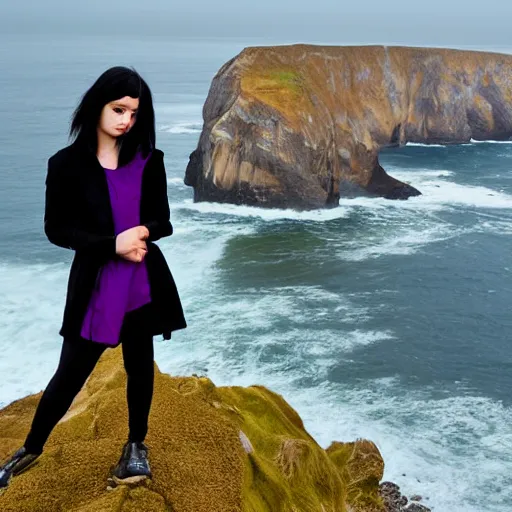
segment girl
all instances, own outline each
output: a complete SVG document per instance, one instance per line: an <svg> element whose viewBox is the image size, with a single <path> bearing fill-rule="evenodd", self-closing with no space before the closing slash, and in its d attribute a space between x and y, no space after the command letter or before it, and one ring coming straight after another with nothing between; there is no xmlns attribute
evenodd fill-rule
<svg viewBox="0 0 512 512"><path fill-rule="evenodd" d="M42 453L43 447L52 430L67 411L106 348L121 344L127 377L127 398L129 413L129 436L114 472L116 479L152 477L144 443L153 391L153 336L161 334L170 340L172 331L187 327L176 286L162 253L154 241L172 234L163 153L155 147L155 123L152 97L149 87L136 71L123 67L114 67L103 73L83 97L73 116L70 133L73 143L52 156L48 161L44 230L51 243L76 251L69 277L61 334L63 342L59 365L41 398L25 443L0 469L0 487L7 486L10 478L25 469Z"/></svg>

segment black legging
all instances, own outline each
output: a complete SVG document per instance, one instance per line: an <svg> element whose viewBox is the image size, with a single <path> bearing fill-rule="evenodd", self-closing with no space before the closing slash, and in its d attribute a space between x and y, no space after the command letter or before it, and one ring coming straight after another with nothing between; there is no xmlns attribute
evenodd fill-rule
<svg viewBox="0 0 512 512"><path fill-rule="evenodd" d="M53 429L69 408L74 398L79 392L107 346L102 344L79 338L81 339L64 339L58 367L43 394L37 408L30 431L24 445L29 453L39 454ZM143 442L147 433L149 413L153 394L154 364L153 338L148 332L149 321L148 314L150 306L143 307L126 315L121 332L120 338L127 377L127 397L129 416L129 442Z"/></svg>

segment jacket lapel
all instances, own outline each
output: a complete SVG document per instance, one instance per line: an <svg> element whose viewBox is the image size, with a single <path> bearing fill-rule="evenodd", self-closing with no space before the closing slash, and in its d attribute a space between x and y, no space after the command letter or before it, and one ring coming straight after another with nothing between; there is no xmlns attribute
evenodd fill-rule
<svg viewBox="0 0 512 512"><path fill-rule="evenodd" d="M88 201L94 206L94 212L105 234L114 234L114 225L112 208L107 180L105 172L94 153L89 149L77 148L77 158L82 180L81 181L84 185L86 189L85 191L88 197Z"/></svg>

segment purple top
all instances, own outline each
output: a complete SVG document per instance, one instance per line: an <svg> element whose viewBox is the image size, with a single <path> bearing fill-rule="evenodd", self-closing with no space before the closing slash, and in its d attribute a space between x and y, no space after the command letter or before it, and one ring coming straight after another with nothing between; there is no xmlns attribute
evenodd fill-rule
<svg viewBox="0 0 512 512"><path fill-rule="evenodd" d="M125 313L131 311L151 302L149 281L145 261L141 263L131 262L121 258L116 258L106 263L100 270L99 279L91 297L82 325L81 336L86 339L110 345L117 345ZM145 159L138 152L132 161L116 170L104 169L107 179L112 209L115 235L130 228L140 225L140 203L142 176L145 165L149 157Z"/></svg>

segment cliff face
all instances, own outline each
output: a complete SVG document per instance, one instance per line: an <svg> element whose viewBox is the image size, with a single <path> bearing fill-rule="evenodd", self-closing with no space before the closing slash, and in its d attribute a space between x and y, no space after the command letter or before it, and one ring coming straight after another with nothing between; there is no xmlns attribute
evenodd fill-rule
<svg viewBox="0 0 512 512"><path fill-rule="evenodd" d="M326 512L373 512L386 510L378 494L379 482L383 474L383 461L374 443L362 440L351 443L333 443L326 451L306 432L299 416L281 397L262 386L240 387L217 387L206 377L171 377L156 371L154 396L147 441L154 478L151 482L136 487L122 486L106 490L110 467L116 463L127 434L127 412L125 402L125 376L118 349L106 352L91 377L66 416L53 432L43 454L33 466L13 479L0 498L1 512L45 512L61 510L68 512L170 512L310 512L314 510ZM0 412L0 461L23 443L40 395L34 395L15 402Z"/></svg>
<svg viewBox="0 0 512 512"><path fill-rule="evenodd" d="M387 175L378 160L379 149L411 142L430 143L461 143L476 139L509 139L512 135L512 56L480 52L400 47L326 47L306 45L247 48L221 68L214 78L203 110L204 126L197 148L191 155L184 182L194 188L195 199L275 207L314 208L336 205L340 196L371 195L393 198L406 198L420 193L415 189Z"/></svg>

